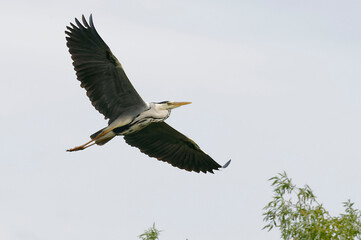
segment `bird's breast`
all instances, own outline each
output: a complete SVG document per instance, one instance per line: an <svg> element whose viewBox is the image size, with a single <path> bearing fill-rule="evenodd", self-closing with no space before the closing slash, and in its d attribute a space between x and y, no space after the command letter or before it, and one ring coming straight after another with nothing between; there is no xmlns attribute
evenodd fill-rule
<svg viewBox="0 0 361 240"><path fill-rule="evenodd" d="M133 133L138 131L142 129L150 124L154 122L159 122L163 121L167 118L169 117L169 111L165 111L159 112L161 111L155 111L151 109L140 114L133 119L132 122L126 125L113 129L113 132L118 135L125 135Z"/></svg>

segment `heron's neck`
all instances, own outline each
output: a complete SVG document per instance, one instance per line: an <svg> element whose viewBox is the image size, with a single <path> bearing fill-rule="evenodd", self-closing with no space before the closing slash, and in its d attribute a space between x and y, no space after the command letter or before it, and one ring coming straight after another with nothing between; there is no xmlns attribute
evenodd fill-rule
<svg viewBox="0 0 361 240"><path fill-rule="evenodd" d="M164 105L163 104L153 103L149 103L149 107L151 107L146 111L146 115L147 115L154 118L159 119L165 120L166 119L169 117L171 111L170 109L166 109Z"/></svg>

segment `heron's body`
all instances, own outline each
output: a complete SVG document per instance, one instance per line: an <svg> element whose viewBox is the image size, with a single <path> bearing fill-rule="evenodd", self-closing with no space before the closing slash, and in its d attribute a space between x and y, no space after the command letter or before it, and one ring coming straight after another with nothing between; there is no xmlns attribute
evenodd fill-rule
<svg viewBox="0 0 361 240"><path fill-rule="evenodd" d="M83 25L75 18L76 25L70 23L71 27L67 27L67 45L71 54L75 71L78 79L81 83L81 87L85 88L88 96L95 108L109 120L108 126L91 135L91 140L83 145L67 150L74 151L82 150L95 144L99 145L103 145L118 135L122 135L127 143L138 148L147 155L169 163L174 166L190 171L203 172L212 172L222 167L209 156L201 150L197 144L193 141L177 131L163 121L169 117L171 109L190 103L188 102L169 102L171 101L145 103L130 82L125 73L120 63L96 31L90 15L89 23L82 17ZM228 166L229 161L223 166L224 167Z"/></svg>
<svg viewBox="0 0 361 240"><path fill-rule="evenodd" d="M163 121L169 117L171 110L162 108L162 104L152 102L148 104L148 108L143 112L136 116L122 115L120 116L107 127L91 135L91 138L94 139L99 134L104 131L107 131L111 129L111 131L106 134L95 141L95 143L99 145L103 145L117 135L125 135L133 133L138 131L142 129L152 123L159 122Z"/></svg>

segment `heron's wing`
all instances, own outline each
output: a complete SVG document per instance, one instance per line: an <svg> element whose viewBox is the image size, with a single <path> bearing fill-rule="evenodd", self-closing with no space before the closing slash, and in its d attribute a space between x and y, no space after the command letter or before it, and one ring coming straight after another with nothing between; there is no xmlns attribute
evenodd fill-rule
<svg viewBox="0 0 361 240"><path fill-rule="evenodd" d="M123 136L125 140L129 145L139 148L144 153L159 160L166 162L176 167L189 171L202 172L206 173L207 171L213 173L213 170L217 170L222 167L210 157L210 156L203 152L195 142L182 134L164 122L155 122L157 123L152 123L148 126L134 133Z"/></svg>
<svg viewBox="0 0 361 240"><path fill-rule="evenodd" d="M127 77L121 65L112 53L110 49L98 34L93 24L92 15L90 15L89 24L82 15L83 25L75 18L76 25L70 23L65 32L68 36L66 38L69 51L73 60L74 68L76 72L77 78L81 83L81 87L86 88L87 95L96 109L105 116L106 119L110 119L110 122L114 120L122 113L131 109L135 110L144 108L147 106L134 88Z"/></svg>

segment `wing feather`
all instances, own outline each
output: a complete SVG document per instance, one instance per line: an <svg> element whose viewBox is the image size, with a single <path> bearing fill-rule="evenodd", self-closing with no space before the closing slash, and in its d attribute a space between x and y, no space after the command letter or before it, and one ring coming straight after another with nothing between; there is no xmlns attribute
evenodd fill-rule
<svg viewBox="0 0 361 240"><path fill-rule="evenodd" d="M113 55L110 49L97 32L93 23L92 15L91 14L88 23L83 14L82 19L83 24L77 19L75 19L75 24L71 23L67 26L66 35L67 45L73 61L73 65L76 72L77 78L81 83L81 87L85 88L88 96L93 106L111 122L115 120L120 115L125 112L133 111L134 112L141 111L146 108L146 105L140 96L136 91L130 82L117 58Z"/></svg>
<svg viewBox="0 0 361 240"><path fill-rule="evenodd" d="M144 153L151 157L155 157L159 160L166 162L176 167L190 171L200 172L201 171L205 173L209 172L213 173L213 170L217 170L222 167L208 155L202 151L196 143L179 132L164 122L158 122L156 123L152 123L139 131L124 136L125 141L130 145L139 148Z"/></svg>

